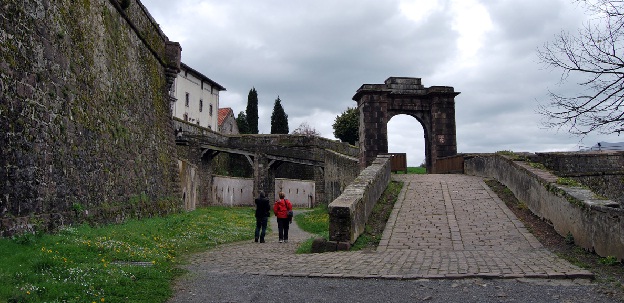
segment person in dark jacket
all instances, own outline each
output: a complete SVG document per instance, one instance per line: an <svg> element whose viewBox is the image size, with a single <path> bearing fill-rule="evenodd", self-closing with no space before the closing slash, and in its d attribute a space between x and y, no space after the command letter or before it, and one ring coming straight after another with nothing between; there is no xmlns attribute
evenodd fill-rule
<svg viewBox="0 0 624 303"><path fill-rule="evenodd" d="M279 194L279 200L276 201L273 208L275 214L277 218L278 228L279 242L282 243L282 242L287 243L288 241L288 235L289 225L292 218L288 216L289 211L292 211L292 206L291 202L287 199L285 199L285 195L282 191Z"/></svg>
<svg viewBox="0 0 624 303"><path fill-rule="evenodd" d="M264 192L260 190L259 197L255 199L256 209L255 213L256 221L255 238L255 242L265 243L265 237L268 219L270 215L271 206L269 201L266 197Z"/></svg>

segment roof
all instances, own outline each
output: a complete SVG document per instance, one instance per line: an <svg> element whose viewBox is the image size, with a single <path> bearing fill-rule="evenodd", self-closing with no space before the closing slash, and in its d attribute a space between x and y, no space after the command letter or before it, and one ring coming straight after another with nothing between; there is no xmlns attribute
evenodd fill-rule
<svg viewBox="0 0 624 303"><path fill-rule="evenodd" d="M227 107L225 108L219 108L218 113L218 126L222 126L222 125L230 113L234 116L233 111L231 108Z"/></svg>
<svg viewBox="0 0 624 303"><path fill-rule="evenodd" d="M624 150L624 142L618 142L614 143L601 141L602 142L599 142L595 145L587 149L589 150L608 151L606 150L613 151L620 151Z"/></svg>
<svg viewBox="0 0 624 303"><path fill-rule="evenodd" d="M185 70L196 76L198 78L207 83L208 83L212 86L216 87L218 90L222 91L226 91L226 88L222 86L216 82L207 77L198 71L190 67L184 63L181 63L181 71Z"/></svg>

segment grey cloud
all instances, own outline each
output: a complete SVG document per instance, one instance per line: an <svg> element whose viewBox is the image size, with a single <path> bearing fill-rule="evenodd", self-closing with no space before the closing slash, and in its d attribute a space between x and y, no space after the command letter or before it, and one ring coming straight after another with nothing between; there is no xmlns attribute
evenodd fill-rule
<svg viewBox="0 0 624 303"><path fill-rule="evenodd" d="M458 34L452 30L452 17L446 0L444 9L435 11L425 20L415 23L401 15L396 1L276 1L255 1L143 0L144 3L172 40L178 39L167 28L184 31L182 60L228 89L223 93L221 106L230 106L237 113L243 110L249 88L255 87L259 92L261 118L260 131L268 132L274 99L279 95L293 130L302 122L307 122L328 137L332 136L331 125L337 115L356 104L351 98L357 89L364 83L381 83L389 76L422 77L424 86L449 85L461 92L456 101L458 147L461 152L481 152L511 149L534 151L571 147L580 140L560 131L541 129L540 116L535 114L537 103L546 97L549 89L578 89L575 85L558 86L559 75L543 69L537 61L536 50L563 29L574 30L582 24L583 12L567 0L482 1L493 21L493 30L485 34L485 43L479 54L479 63L470 69L455 70L448 66L458 52L456 41ZM414 127L421 131L420 124L408 125L409 133L397 128L392 135L403 141L395 145L408 145L413 159L424 157L422 133L412 131ZM221 20L213 20L192 9L183 16L184 8L199 7L201 2L218 5ZM589 136L586 140L597 141L598 136Z"/></svg>

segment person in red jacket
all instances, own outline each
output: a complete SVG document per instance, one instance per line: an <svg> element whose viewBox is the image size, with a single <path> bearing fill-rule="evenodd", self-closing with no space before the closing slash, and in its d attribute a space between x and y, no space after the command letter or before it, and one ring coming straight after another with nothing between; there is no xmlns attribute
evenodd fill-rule
<svg viewBox="0 0 624 303"><path fill-rule="evenodd" d="M285 199L285 195L283 192L279 192L279 200L276 201L273 208L274 213L277 218L279 239L279 243L288 243L288 235L289 225L293 217L288 215L290 211L292 214L292 206L291 202L287 199Z"/></svg>

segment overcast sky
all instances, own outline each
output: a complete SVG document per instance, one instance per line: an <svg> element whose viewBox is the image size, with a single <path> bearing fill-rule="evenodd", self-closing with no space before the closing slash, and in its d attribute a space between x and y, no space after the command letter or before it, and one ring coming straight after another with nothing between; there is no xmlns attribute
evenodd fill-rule
<svg viewBox="0 0 624 303"><path fill-rule="evenodd" d="M328 138L334 138L332 124L337 116L357 103L351 99L361 84L381 84L390 76L421 78L424 86L451 86L462 93L455 98L458 152L493 152L501 150L524 151L573 151L600 141L619 142L624 140L616 135L593 135L582 138L570 135L566 129L545 129L541 123L543 118L536 112L538 104L548 102L548 91L569 92L579 89L572 83L561 85L559 71L546 69L538 60L536 50L563 30L574 32L586 21L585 11L570 0L343 0L288 1L268 0L259 1L222 0L141 0L169 38L182 45L182 61L227 88L220 96L220 107L231 107L236 114L245 110L249 90L255 86L259 97L259 127L261 133L270 133L270 117L275 99L279 96L288 117L291 132L304 121ZM414 117L396 116L389 123L389 152L408 152L408 165L416 166L423 162L425 153L422 127Z"/></svg>

